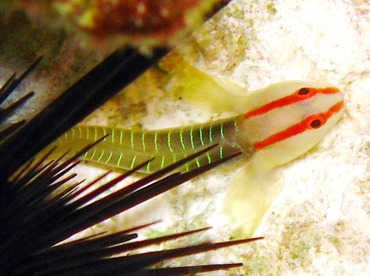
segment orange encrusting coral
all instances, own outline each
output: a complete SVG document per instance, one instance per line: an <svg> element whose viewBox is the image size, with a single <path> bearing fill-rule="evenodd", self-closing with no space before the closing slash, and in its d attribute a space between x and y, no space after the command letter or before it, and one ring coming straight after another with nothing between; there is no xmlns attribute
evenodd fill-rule
<svg viewBox="0 0 370 276"><path fill-rule="evenodd" d="M87 29L93 32L106 32L141 33L145 34L162 32L179 28L185 26L184 17L185 11L196 6L199 2L199 0L191 0L179 1L163 0L153 1L147 0L137 1L133 0L123 1L103 1L99 0L96 8L98 12L94 18L95 24Z"/></svg>
<svg viewBox="0 0 370 276"><path fill-rule="evenodd" d="M192 31L223 7L227 5L230 0L18 0L13 2L8 6L25 11L34 21L43 21L49 26L61 26L65 29L77 34L84 44L100 48L115 49L126 45L147 47L158 46L172 46L178 43L181 38Z"/></svg>
<svg viewBox="0 0 370 276"><path fill-rule="evenodd" d="M100 37L119 34L124 35L128 35L134 38L153 38L158 40L163 43L170 37L180 31L201 23L204 16L219 1L185 0L108 0L58 0L53 2L58 12L66 16L79 28L87 32Z"/></svg>

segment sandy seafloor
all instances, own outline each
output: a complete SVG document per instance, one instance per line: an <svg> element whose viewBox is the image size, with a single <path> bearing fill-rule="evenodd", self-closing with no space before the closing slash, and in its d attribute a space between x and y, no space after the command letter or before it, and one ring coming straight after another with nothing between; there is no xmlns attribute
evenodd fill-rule
<svg viewBox="0 0 370 276"><path fill-rule="evenodd" d="M255 90L276 82L293 79L314 81L325 80L337 86L343 92L345 100L345 113L339 124L309 153L281 168L285 184L282 192L276 199L254 236L265 236L264 240L251 244L238 246L169 262L173 265L186 265L204 263L244 262L244 267L210 274L213 275L370 275L370 67L370 3L366 1L324 0L278 1L250 1L234 0L216 17L195 33L191 41L179 50L199 68L211 74L225 76L250 90ZM233 169L224 166L159 197L125 215L120 215L89 231L116 230L132 225L162 219L160 223L143 232L141 237L150 237L207 226L214 226L206 234L190 237L179 244L192 243L209 239L216 241L228 240L233 231L222 211L222 203ZM156 129L195 123L219 118L223 114L211 114L181 101L166 91L155 91L159 93L148 96L144 94L123 105L128 108L125 117L128 121L116 123L124 126L139 125L146 129ZM79 172L82 178L100 174L102 170L84 164ZM100 112L98 116L91 116L90 123L109 123L108 119L101 119L105 112Z"/></svg>

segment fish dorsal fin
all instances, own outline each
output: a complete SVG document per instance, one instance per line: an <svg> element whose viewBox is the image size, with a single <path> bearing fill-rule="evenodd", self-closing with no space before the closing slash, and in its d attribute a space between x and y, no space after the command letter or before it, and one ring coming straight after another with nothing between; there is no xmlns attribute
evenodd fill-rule
<svg viewBox="0 0 370 276"><path fill-rule="evenodd" d="M175 92L178 96L204 110L215 113L230 112L238 114L245 112L245 108L244 107L247 103L248 94L247 90L236 83L222 77L213 76L201 71L182 59L169 71L173 78L171 79Z"/></svg>

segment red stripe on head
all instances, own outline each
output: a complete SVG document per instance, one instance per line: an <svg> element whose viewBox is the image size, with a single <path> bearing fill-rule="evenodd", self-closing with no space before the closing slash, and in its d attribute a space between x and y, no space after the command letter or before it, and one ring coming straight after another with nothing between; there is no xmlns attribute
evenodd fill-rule
<svg viewBox="0 0 370 276"><path fill-rule="evenodd" d="M260 150L266 147L294 136L299 134L303 132L308 129L315 129L319 128L326 123L326 121L336 113L338 113L343 107L343 102L341 101L330 108L324 113L316 114L308 116L298 123L282 131L272 135L265 139L259 142L256 142L254 145L255 150Z"/></svg>
<svg viewBox="0 0 370 276"><path fill-rule="evenodd" d="M289 105L297 102L306 100L318 94L335 94L341 91L334 87L320 88L311 88L305 87L296 91L292 94L282 98L278 99L260 107L249 112L244 115L244 119L248 119L252 117L262 115L274 109Z"/></svg>

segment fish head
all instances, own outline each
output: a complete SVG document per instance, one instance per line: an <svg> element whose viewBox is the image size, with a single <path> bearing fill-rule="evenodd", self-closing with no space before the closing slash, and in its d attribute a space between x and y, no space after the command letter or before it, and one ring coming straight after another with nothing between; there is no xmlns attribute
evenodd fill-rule
<svg viewBox="0 0 370 276"><path fill-rule="evenodd" d="M339 121L342 116L344 108L343 96L339 89L328 83L316 83L297 81L291 81L272 85L259 92L265 93L257 100L260 104L249 110L244 115L240 117L238 141L241 144L245 144L252 145L255 151L255 159L259 160L267 167L272 167L284 164L300 156L309 150L318 143L333 126Z"/></svg>

